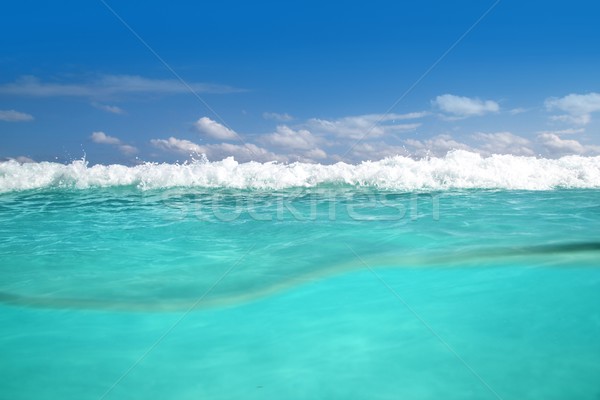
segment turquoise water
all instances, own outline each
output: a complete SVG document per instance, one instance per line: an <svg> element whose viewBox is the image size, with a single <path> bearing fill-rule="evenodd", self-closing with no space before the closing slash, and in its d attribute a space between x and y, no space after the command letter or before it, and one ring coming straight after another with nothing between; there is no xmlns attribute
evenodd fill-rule
<svg viewBox="0 0 600 400"><path fill-rule="evenodd" d="M0 399L398 399L600 399L600 190L592 188L535 190L483 189L405 190L330 183L277 189L188 187L142 188L138 185L80 186L61 183L29 190L6 190L0 197Z"/></svg>

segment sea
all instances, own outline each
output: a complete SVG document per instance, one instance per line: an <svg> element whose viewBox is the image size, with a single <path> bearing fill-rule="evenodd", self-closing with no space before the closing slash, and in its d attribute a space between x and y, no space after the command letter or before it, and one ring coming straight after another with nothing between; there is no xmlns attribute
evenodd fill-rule
<svg viewBox="0 0 600 400"><path fill-rule="evenodd" d="M82 159L67 164L0 162L0 399L212 399L487 399L600 400L600 157L567 156L557 159L503 155L487 156L456 150L444 157L417 159L401 156L356 164L270 163L196 160L179 164L93 165Z"/></svg>

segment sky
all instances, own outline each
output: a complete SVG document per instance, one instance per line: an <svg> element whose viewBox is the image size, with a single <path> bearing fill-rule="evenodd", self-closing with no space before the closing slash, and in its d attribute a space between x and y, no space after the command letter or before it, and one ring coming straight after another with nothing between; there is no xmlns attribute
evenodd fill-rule
<svg viewBox="0 0 600 400"><path fill-rule="evenodd" d="M92 163L132 165L145 162L179 162L206 157L211 161L233 156L237 161L334 163L341 161L354 163L399 155L412 157L443 156L450 150L467 150L485 155L502 154L555 158L567 155L600 155L600 54L599 3L592 1L535 1L499 0L326 2L224 1L219 2L104 0L20 1L3 2L0 22L0 160L68 162L83 158Z"/></svg>

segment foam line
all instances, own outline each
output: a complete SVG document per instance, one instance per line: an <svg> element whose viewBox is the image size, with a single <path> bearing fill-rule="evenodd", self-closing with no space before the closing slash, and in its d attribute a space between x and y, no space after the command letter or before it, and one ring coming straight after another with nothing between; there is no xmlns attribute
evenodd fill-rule
<svg viewBox="0 0 600 400"><path fill-rule="evenodd" d="M300 187L314 187L320 185L337 185L408 191L419 190L471 189L476 188L520 190L548 190L564 188L600 188L600 157L568 156L556 159L502 155L483 157L476 153L459 150L448 153L444 158L431 158L416 160L408 157L396 156L373 162L367 161L356 165L343 163L328 165L301 163L286 164L249 162L239 163L230 157L221 161L211 162L205 160L181 164L162 164L148 163L131 167L120 165L90 165L84 161L75 161L67 165L48 162L21 164L13 160L0 163L0 193L35 189L56 188L83 189L101 187L133 186L141 190L182 187L223 188L273 190Z"/></svg>

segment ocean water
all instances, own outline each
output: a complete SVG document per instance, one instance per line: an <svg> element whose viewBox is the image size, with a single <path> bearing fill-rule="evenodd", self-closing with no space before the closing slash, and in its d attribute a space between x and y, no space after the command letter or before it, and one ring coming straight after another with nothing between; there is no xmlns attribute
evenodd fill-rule
<svg viewBox="0 0 600 400"><path fill-rule="evenodd" d="M180 165L90 166L85 162L23 164L0 162L0 398L5 399L507 399L600 399L600 157L566 157L556 160L506 156L484 158L468 152L453 152L444 158L417 160L401 157L357 165L268 164L200 161Z"/></svg>

